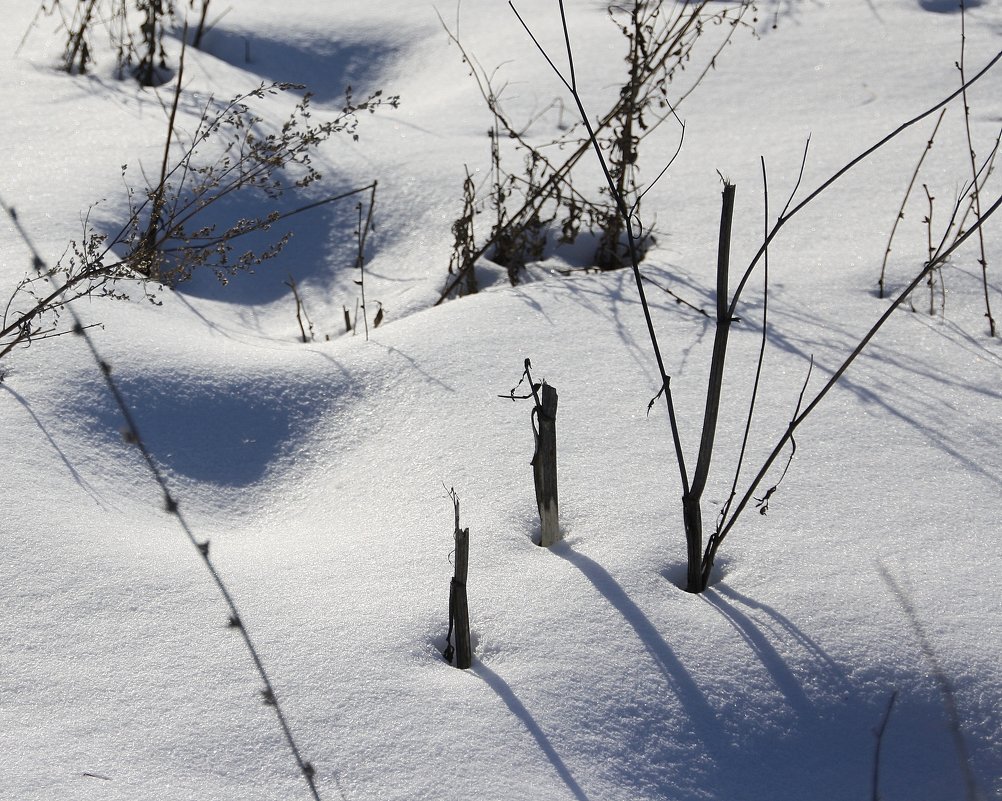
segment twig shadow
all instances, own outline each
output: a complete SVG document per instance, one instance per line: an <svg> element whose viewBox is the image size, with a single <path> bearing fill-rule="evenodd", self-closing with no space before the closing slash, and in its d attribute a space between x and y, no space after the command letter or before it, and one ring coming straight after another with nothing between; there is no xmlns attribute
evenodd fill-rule
<svg viewBox="0 0 1002 801"><path fill-rule="evenodd" d="M693 728L700 736L701 741L710 749L717 740L710 728L716 718L716 714L692 677L659 631L610 573L593 559L572 549L565 541L550 548L553 554L565 560L578 569L612 605L632 629L666 679L689 718Z"/></svg>
<svg viewBox="0 0 1002 801"><path fill-rule="evenodd" d="M25 409L66 467L77 484L101 506L103 504L96 490L83 477L74 466L65 452L56 441L45 425L25 398L6 384L0 384L0 388L6 391Z"/></svg>
<svg viewBox="0 0 1002 801"><path fill-rule="evenodd" d="M702 593L702 598L719 612L731 624L761 661L777 687L796 711L801 714L808 714L814 706L805 693L801 682L789 667L786 659L773 644L766 632L767 628L779 638L784 638L801 647L820 665L825 675L833 678L837 684L848 685L844 672L820 645L803 632L787 617L771 607L742 594L724 584L719 584ZM739 609L738 604L753 612L762 613L768 620L764 623L757 621L751 613Z"/></svg>
<svg viewBox="0 0 1002 801"><path fill-rule="evenodd" d="M808 711L811 705L800 683L787 665L783 656L779 653L753 619L739 610L735 605L728 603L716 590L707 590L702 596L705 601L719 612L733 627L758 658L767 670L776 686L795 710L802 714Z"/></svg>
<svg viewBox="0 0 1002 801"><path fill-rule="evenodd" d="M493 690L509 709L523 724L536 741L541 750L553 765L557 773L568 788L579 801L589 801L588 796L577 782L541 727L505 680L481 662L476 662L470 670L482 680Z"/></svg>

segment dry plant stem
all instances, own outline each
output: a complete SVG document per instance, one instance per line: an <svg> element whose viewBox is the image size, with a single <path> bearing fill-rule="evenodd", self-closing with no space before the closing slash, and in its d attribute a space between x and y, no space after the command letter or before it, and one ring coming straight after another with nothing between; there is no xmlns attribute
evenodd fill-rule
<svg viewBox="0 0 1002 801"><path fill-rule="evenodd" d="M923 189L926 196L928 210L924 221L926 225L927 237L927 258L930 262L934 257L935 249L933 244L932 223L933 225L934 199L927 185L923 183ZM936 270L930 271L927 283L929 288L929 315L934 317L935 311L935 286Z"/></svg>
<svg viewBox="0 0 1002 801"><path fill-rule="evenodd" d="M33 18L29 26L26 30L13 54L16 59L19 56L26 43L28 38L33 30L37 27L39 18L48 12L46 6L44 4L40 5Z"/></svg>
<svg viewBox="0 0 1002 801"><path fill-rule="evenodd" d="M156 81L156 70L158 43L162 52L163 24L163 15L169 10L161 5L162 0L142 0L137 3L137 9L145 12L145 20L140 27L140 32L147 50L141 57L136 73L141 85L146 86L153 86ZM186 39L187 30L182 40L182 46ZM172 7L170 13L173 13Z"/></svg>
<svg viewBox="0 0 1002 801"><path fill-rule="evenodd" d="M763 257L763 303L761 336L752 391L738 458L729 495L718 516L717 531L726 519L733 501L737 494L737 487L744 462L760 384L768 335L769 261L769 254L767 249ZM770 215L769 206L769 188L765 158L760 156L763 186L763 237L768 235ZM703 587L707 586L710 570L706 567L703 571Z"/></svg>
<svg viewBox="0 0 1002 801"><path fill-rule="evenodd" d="M625 9L618 6L610 7L610 15L615 10L628 15L628 21L616 23L630 44L626 60L630 68L628 80L621 89L613 121L611 138L604 143L606 159L615 183L614 192L625 199L629 197L632 215L637 215L644 193L659 181L667 168L641 193L638 182L638 148L640 143L666 120L675 119L681 127L679 150L684 139L685 127L676 111L677 103L668 103L666 89L675 70L689 60L695 43L700 37L706 23L703 14L708 5L706 1L691 4L673 4L668 12L662 4L643 0L632 0ZM624 266L620 241L624 230L624 221L614 207L610 213L606 212L596 258L597 266L603 269L614 269ZM721 47L730 39L749 3L737 3L735 19L731 20L729 33ZM707 17L723 24L732 9L729 5L723 12ZM716 53L708 63L707 70L715 62ZM705 74L705 70L696 80L696 86Z"/></svg>
<svg viewBox="0 0 1002 801"><path fill-rule="evenodd" d="M946 111L945 107L940 112L931 135L917 163L903 197L902 202L891 228L881 267L880 277L878 282L880 299L885 297L885 278L886 270L898 224L904 217L904 210L922 165L926 157L931 150L937 133Z"/></svg>
<svg viewBox="0 0 1002 801"><path fill-rule="evenodd" d="M710 314L704 309L686 300L669 288L662 285L647 275L642 275L643 280L669 295L677 305L683 306L704 317L709 318Z"/></svg>
<svg viewBox="0 0 1002 801"><path fill-rule="evenodd" d="M641 88L641 57L637 51L644 37L640 15L641 0L634 0L630 15L633 32L630 38L630 54L628 60L630 67L630 74L627 84L622 88L620 105L623 113L616 119L622 124L610 151L610 159L617 150L621 161L612 172L613 184L610 188L615 196L625 198L632 182L635 161L634 142ZM620 241L623 230L623 219L617 209L605 224L597 255L600 268L618 266Z"/></svg>
<svg viewBox="0 0 1002 801"><path fill-rule="evenodd" d="M371 192L367 212L363 221L361 204L358 205L359 220L358 237L358 250L357 265L360 277L355 283L360 287L361 299L361 308L366 342L369 338L365 299L364 276L365 244L372 222L377 184L376 180L370 185ZM357 313L356 315L356 328L357 326Z"/></svg>
<svg viewBox="0 0 1002 801"><path fill-rule="evenodd" d="M111 365L102 358L92 338L73 307L66 305L73 322L73 333L82 337L102 376L124 420L127 441L137 447L146 465L162 492L165 511L176 519L183 532L198 554L229 611L229 627L238 630L256 671L263 685L262 695L265 703L273 708L286 742L314 800L321 801L315 778L315 769L303 757L269 675L261 659L259 651L245 626L233 596L209 555L209 542L199 540L179 508L179 503L172 492L164 475L145 443L130 408L113 377ZM15 215L11 215L19 233L32 255L33 267L40 273L45 270L45 263Z"/></svg>
<svg viewBox="0 0 1002 801"><path fill-rule="evenodd" d="M86 6L78 29L74 32L70 32L67 44L67 50L64 60L64 69L72 74L78 55L80 59L80 73L85 72L88 59L85 39L97 0L90 0Z"/></svg>
<svg viewBox="0 0 1002 801"><path fill-rule="evenodd" d="M193 43L193 45L196 49L200 47L206 28L206 18L210 0L202 0L200 16Z"/></svg>
<svg viewBox="0 0 1002 801"><path fill-rule="evenodd" d="M144 247L147 251L144 255L148 260L150 270L149 277L159 280L160 276L155 255L157 234L161 224L168 178L170 149L174 138L176 116L181 94L186 46L187 25L185 25L185 33L182 37L182 43L176 82L168 122L168 128L164 146L159 183L154 191L153 205L148 228L144 238Z"/></svg>
<svg viewBox="0 0 1002 801"><path fill-rule="evenodd" d="M452 230L454 237L454 252L450 264L450 274L455 266L458 279L463 281L462 294L476 294L479 288L475 268L475 239L474 222L477 212L476 188L468 167L464 164L465 176L463 184L464 202L462 216L453 223ZM447 294L452 290L446 290Z"/></svg>
<svg viewBox="0 0 1002 801"><path fill-rule="evenodd" d="M692 4L674 3L670 15L677 10L678 16L664 27L674 32L674 36L657 38L657 46L644 50L641 70L637 73L651 75L668 68L670 62L681 64L689 61L694 43L702 33L702 29L712 23L727 24L729 31L689 88L669 106L669 113L661 114L646 122L643 131L639 133L637 139L641 141L652 133L664 122L676 116L676 111L681 102L695 90L716 63L717 58L730 42L742 19L750 10L752 3L747 0L737 0L732 4L726 5L721 12L703 15L711 3L707 0ZM651 21L650 16L641 21L641 27L650 27ZM666 4L659 4L659 14ZM623 111L619 103L617 115ZM649 89L646 93L648 100L651 94ZM635 8L638 0L634 0Z"/></svg>
<svg viewBox="0 0 1002 801"><path fill-rule="evenodd" d="M960 0L961 16L961 55L958 65L962 86L962 94L965 128L968 154L972 173L972 186L974 210L977 218L981 219L981 203L977 168L970 123L970 109L968 104L967 83L965 79L966 25L966 13L965 0ZM980 264L982 271L985 306L985 316L988 320L990 337L996 337L996 323L992 313L989 292L988 267L983 234L979 229Z"/></svg>
<svg viewBox="0 0 1002 801"><path fill-rule="evenodd" d="M1002 204L1001 195L984 213L974 226L955 239L951 245L942 250L915 275L911 282L902 290L806 407L794 417L749 486L729 519L711 539L704 561L711 562L719 546L736 522L774 462L792 438L797 428L817 407L896 310L933 270L938 268L994 215Z"/></svg>
<svg viewBox="0 0 1002 801"><path fill-rule="evenodd" d="M296 306L296 317L301 333L301 341L306 344L310 339L307 335L303 320L305 312L301 297L298 290L298 287L293 277L290 274L289 279L285 284L292 290ZM312 333L313 326L311 322L310 327Z"/></svg>
<svg viewBox="0 0 1002 801"><path fill-rule="evenodd" d="M684 524L687 544L687 591L699 594L705 587L702 565L703 552L701 498L706 485L712 456L718 419L729 330L732 320L728 306L728 282L730 246L735 190L734 184L725 183L723 194L717 258L716 323L699 449L691 486L682 499Z"/></svg>

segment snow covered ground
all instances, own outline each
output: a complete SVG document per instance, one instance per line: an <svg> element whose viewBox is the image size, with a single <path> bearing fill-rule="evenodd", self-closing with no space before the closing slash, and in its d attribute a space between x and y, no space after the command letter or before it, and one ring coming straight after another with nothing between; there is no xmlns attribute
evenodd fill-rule
<svg viewBox="0 0 1002 801"><path fill-rule="evenodd" d="M487 174L490 114L431 4L395 1L356 5L242 0L221 18L201 51L188 50L180 124L193 128L200 100L245 92L264 80L302 81L315 90L315 117L337 112L344 84L400 95L400 106L364 118L357 143L335 137L317 157L327 193L379 180L365 284L371 312L381 302L386 321L366 339L343 334L343 307L357 303L353 205L295 217L293 241L282 256L222 288L208 275L150 302L85 299L74 304L132 409L143 437L240 610L323 799L526 799L783 801L871 799L880 725L879 797L912 801L1002 798L1001 396L1002 344L988 335L977 249L960 250L945 271L946 311L930 316L925 288L892 319L797 436L797 455L766 516L749 510L721 548L712 586L702 595L686 594L679 480L663 406L646 413L659 381L631 274L558 271L581 254L553 253L516 288L501 279L478 294L434 306L445 280L465 172ZM0 599L0 800L290 799L311 797L221 596L133 446L84 341L71 335L15 350L0 361ZM761 155L767 160L773 216L795 186L806 138L812 138L799 198L880 137L958 88L961 14L946 0L761 0L754 35L742 30L679 112L687 124L683 151L644 205L659 234L643 272L697 306L712 309L721 173L738 186L732 263L744 267L762 240ZM15 4L0 31L0 194L51 264L81 235L83 214L108 225L128 213L124 182L159 169L169 95L115 80L107 52L92 76L70 77L54 68L63 44L53 17L35 18L36 3ZM813 355L815 391L888 305L874 294L890 227L935 119L925 120L857 169L788 225L770 252L770 329L763 390L746 464L756 469L789 422ZM563 92L505 2L464 0L457 25L464 47L505 83L510 108L528 120ZM687 451L695 458L713 330L711 322L648 285ZM543 550L532 491L530 405L498 399L517 383L525 357L561 394L557 426L563 543ZM704 514L711 521L729 492L758 345L761 286L751 286L732 335L722 419ZM596 114L611 103L624 70L621 41L600 3L571 0L567 6L585 100ZM471 538L469 590L475 665L463 672L443 661L454 519L448 488L455 488ZM919 180L937 197L932 223L942 225L969 172L961 106L951 105ZM923 264L925 196L918 186L896 238L887 281L899 289ZM971 90L971 130L979 157L987 157L1002 123L1000 67ZM1002 39L1002 5L968 3L966 61L970 73L994 56ZM6 215L0 228L2 302L30 268L30 253ZM561 44L556 3L525 0L518 9L554 54ZM1002 316L1000 222L986 224L991 301ZM301 344L288 277L294 276L319 338ZM673 151L677 132L667 131L642 154L650 177ZM261 112L278 125L292 102L273 100ZM534 123L543 141L559 124L553 110ZM457 9L437 8L454 29Z"/></svg>

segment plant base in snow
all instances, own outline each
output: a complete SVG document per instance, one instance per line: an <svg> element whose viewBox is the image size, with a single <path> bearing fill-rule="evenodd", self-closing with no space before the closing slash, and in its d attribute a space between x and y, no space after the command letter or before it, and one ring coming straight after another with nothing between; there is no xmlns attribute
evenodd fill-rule
<svg viewBox="0 0 1002 801"><path fill-rule="evenodd" d="M450 497L453 501L455 518L454 535L455 551L454 574L450 584L449 605L449 624L443 657L452 664L454 657L456 667L465 670L472 666L472 651L468 605L467 588L469 549L469 528L461 529L459 521L459 499L454 490L450 490ZM451 642L455 635L455 647Z"/></svg>
<svg viewBox="0 0 1002 801"><path fill-rule="evenodd" d="M61 67L71 74L85 74L94 66L98 50L94 41L95 30L103 29L108 39L108 45L115 56L118 77L132 76L143 86L154 86L166 83L173 77L164 45L164 36L167 31L178 28L179 13L174 0L77 0L53 0L51 5L42 5L40 12L48 14L58 13L66 38ZM210 0L188 0L189 7L196 12L198 20L194 28L193 45L199 47L208 25L207 14Z"/></svg>
<svg viewBox="0 0 1002 801"><path fill-rule="evenodd" d="M490 143L491 176L484 186L475 186L466 172L463 213L454 225L455 242L448 283L441 298L476 291L475 264L483 256L506 268L512 285L517 283L526 264L542 259L547 248L574 243L582 232L588 232L596 241L592 264L600 270L614 270L629 266L634 255L644 256L651 232L635 226L631 242L617 207L617 196L626 200L635 214L648 187L640 184L638 168L639 150L644 139L667 121L677 122L684 131L668 92L674 78L698 56L697 42L711 26L726 26L727 33L706 51L706 64L696 81L697 85L755 4L739 0L719 9L705 2L667 5L653 0L634 0L626 5L610 5L607 12L626 40L626 74L616 102L597 122L592 133L602 151L610 174L610 185L595 192L582 191L574 180L577 165L593 144L580 123L566 128L558 140L535 142L529 132L541 114L519 127L507 113L489 75L450 32L493 117L488 134ZM483 213L491 218L490 231L479 240L476 234L475 217ZM562 119L563 106L558 100L542 113L558 109ZM507 167L513 155L521 164L517 169ZM547 153L569 154L555 161Z"/></svg>

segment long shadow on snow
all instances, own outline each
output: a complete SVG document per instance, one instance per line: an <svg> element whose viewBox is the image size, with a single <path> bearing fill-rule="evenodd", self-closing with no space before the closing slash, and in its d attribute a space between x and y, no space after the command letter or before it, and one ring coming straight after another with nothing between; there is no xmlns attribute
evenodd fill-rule
<svg viewBox="0 0 1002 801"><path fill-rule="evenodd" d="M568 788L579 801L589 801L588 797L573 776L545 733L508 684L499 676L480 662L476 662L471 671L486 682L511 711L526 727Z"/></svg>
<svg viewBox="0 0 1002 801"><path fill-rule="evenodd" d="M919 0L918 5L924 10L936 13L948 14L949 13L959 13L961 9L961 5L959 0ZM982 0L966 0L965 5L966 9L970 9L978 7L982 4Z"/></svg>
<svg viewBox="0 0 1002 801"><path fill-rule="evenodd" d="M838 387L851 392L866 404L873 405L916 430L959 463L1001 487L1002 478L975 461L964 443L954 444L940 422L944 414L955 414L957 410L949 405L947 397L914 385L906 392L899 377L892 383L884 378L886 371L879 376L869 375L866 383L856 379L866 360L878 360L892 366L906 375L952 390L961 390L984 395L994 400L1002 399L1002 394L986 388L973 385L958 376L950 375L951 365L923 363L920 348L906 354L881 342L878 335L861 357L840 379ZM840 349L831 364L840 363L856 343L860 335L829 322L819 328L817 318L800 309L772 307L769 344L809 362L812 354L811 346L831 348L833 335L837 334L846 345ZM775 324L778 317L800 323L803 334L799 339L785 333ZM812 342L807 335L811 330L824 332L822 336ZM791 398L800 389L791 384ZM902 407L905 402L916 407L910 411ZM889 398L900 399L899 405L892 405ZM812 382L816 390L821 384Z"/></svg>
<svg viewBox="0 0 1002 801"><path fill-rule="evenodd" d="M217 27L207 33L202 49L231 64L254 73L269 82L285 82L304 85L320 103L340 102L348 85L355 89L356 100L373 88L382 66L401 55L401 49L385 42L339 39L327 32L283 29L281 38L272 38L257 32Z"/></svg>
<svg viewBox="0 0 1002 801"><path fill-rule="evenodd" d="M701 598L720 613L736 630L756 655L769 673L774 683L795 711L802 717L812 714L812 705L805 693L801 683L788 666L786 660L772 643L760 624L749 614L739 609L736 603L740 603L750 610L764 613L776 625L770 626L777 635L791 640L809 653L819 663L820 673L847 689L844 671L819 645L801 631L786 617L770 607L745 596L720 582L702 594ZM735 602L725 601L725 596Z"/></svg>
<svg viewBox="0 0 1002 801"><path fill-rule="evenodd" d="M678 700L689 717L692 729L711 753L718 739L714 723L716 714L695 682L662 635L609 572L591 558L574 550L564 541L550 548L553 554L567 561L582 573L622 616L644 646L674 691Z"/></svg>

